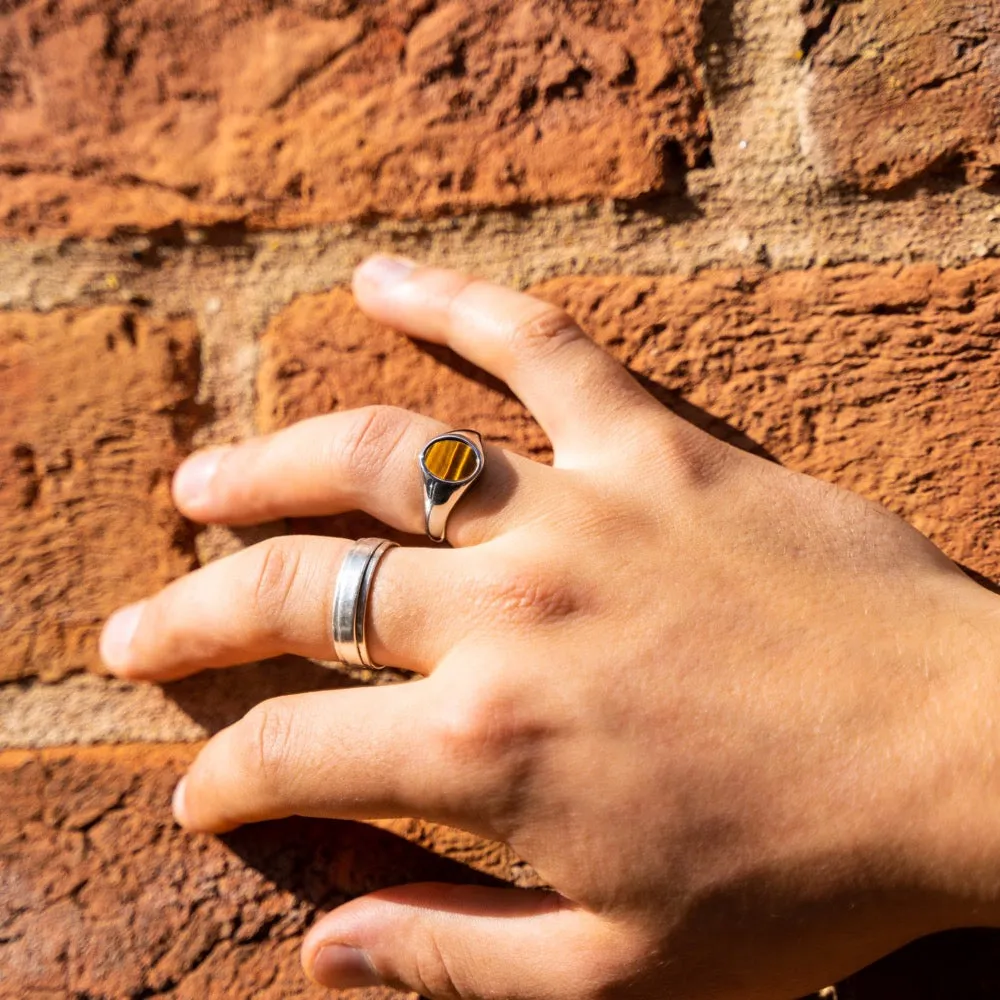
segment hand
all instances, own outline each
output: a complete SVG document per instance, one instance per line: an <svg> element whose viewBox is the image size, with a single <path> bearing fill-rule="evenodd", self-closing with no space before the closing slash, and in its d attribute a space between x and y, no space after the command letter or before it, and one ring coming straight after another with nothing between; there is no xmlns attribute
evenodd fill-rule
<svg viewBox="0 0 1000 1000"><path fill-rule="evenodd" d="M509 384L547 431L557 456L552 468L491 448L484 479L458 504L447 527L453 549L395 548L382 562L369 607L372 656L422 675L410 684L308 694L265 702L206 744L174 798L177 819L190 830L213 831L291 814L351 818L419 816L511 843L555 891L414 885L356 899L317 922L303 945L305 969L329 987L385 981L436 998L682 997L785 1000L832 982L913 937L956 924L998 920L996 719L1000 628L997 603L920 534L878 505L719 443L663 408L559 310L540 301L454 273L376 257L356 272L355 295L366 313L413 336L446 345ZM282 536L211 564L111 619L101 642L106 662L119 676L160 680L284 653L331 658L330 604L345 540ZM404 532L424 530L417 453L445 427L426 417L387 407L320 416L260 440L192 456L174 480L177 505L196 521L240 524L361 508Z"/></svg>

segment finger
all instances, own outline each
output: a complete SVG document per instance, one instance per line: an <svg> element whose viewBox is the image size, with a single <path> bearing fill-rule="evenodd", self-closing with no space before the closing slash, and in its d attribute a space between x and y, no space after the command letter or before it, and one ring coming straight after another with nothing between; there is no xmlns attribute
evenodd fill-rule
<svg viewBox="0 0 1000 1000"><path fill-rule="evenodd" d="M180 467L174 481L174 497L181 511L196 521L249 525L281 517L324 515L359 509L404 532L424 533L423 485L418 458L427 441L453 428L434 420L396 407L374 406L312 418L273 434L229 448L208 450L194 455ZM523 523L526 511L533 508L531 497L541 494L546 467L487 445L486 471L448 519L448 539L454 545L472 544L497 535L509 524Z"/></svg>
<svg viewBox="0 0 1000 1000"><path fill-rule="evenodd" d="M542 300L448 270L417 267L410 262L388 257L373 257L354 273L354 292L360 306L369 315L410 335L445 345L507 383L531 411L547 433L562 464L586 464L593 461L595 450L604 455L610 447L618 448L637 412L663 411L622 366L590 340L564 311ZM615 428L614 441L608 433L609 426Z"/></svg>
<svg viewBox="0 0 1000 1000"><path fill-rule="evenodd" d="M115 674L133 679L173 680L204 669L254 661L286 653L328 660L334 657L331 616L337 572L351 543L342 539L299 536L273 538L212 563L172 583L150 599L117 612L107 623L101 638L101 652L106 664ZM375 664L397 666L425 673L445 655L462 627L461 618L447 614L450 607L457 607L466 585L461 551L393 548L384 555L375 574L368 606L366 637Z"/></svg>
<svg viewBox="0 0 1000 1000"><path fill-rule="evenodd" d="M298 815L341 819L382 818L419 815L454 824L456 808L464 819L475 807L478 766L473 759L462 765L450 758L446 768L436 756L434 739L424 739L421 721L429 712L425 681L302 694L263 701L234 724L219 732L203 747L174 794L174 812L179 823L190 830L219 833L247 823Z"/></svg>
<svg viewBox="0 0 1000 1000"><path fill-rule="evenodd" d="M544 998L610 995L605 989L622 976L622 963L600 919L569 904L559 894L537 890L507 889L425 883L384 890L349 902L318 921L307 935L302 948L303 965L309 975L323 987L338 988L384 985L410 990L432 1000L460 998Z"/></svg>

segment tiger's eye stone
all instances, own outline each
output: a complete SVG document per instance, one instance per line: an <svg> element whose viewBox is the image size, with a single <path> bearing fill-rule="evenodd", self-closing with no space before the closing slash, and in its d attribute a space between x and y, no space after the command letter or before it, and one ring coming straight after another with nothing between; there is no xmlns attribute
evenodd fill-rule
<svg viewBox="0 0 1000 1000"><path fill-rule="evenodd" d="M431 474L441 480L453 483L461 482L471 477L478 470L479 460L476 452L470 445L458 440L446 439L433 443L424 454L424 465Z"/></svg>

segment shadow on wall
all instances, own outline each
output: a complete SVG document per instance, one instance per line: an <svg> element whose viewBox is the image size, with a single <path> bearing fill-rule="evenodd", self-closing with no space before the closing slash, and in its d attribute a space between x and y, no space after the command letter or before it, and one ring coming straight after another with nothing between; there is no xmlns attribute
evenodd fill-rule
<svg viewBox="0 0 1000 1000"><path fill-rule="evenodd" d="M779 461L759 443L726 421L687 401L682 396L646 375L629 369L630 373L640 385L663 405L696 426L720 440L774 462ZM417 347L460 376L476 382L508 399L517 398L506 384L481 370L445 347L420 343Z"/></svg>
<svg viewBox="0 0 1000 1000"><path fill-rule="evenodd" d="M1000 994L1000 932L990 929L969 929L942 933L921 939L889 955L845 980L837 989L837 1000L965 1000L995 1000Z"/></svg>
<svg viewBox="0 0 1000 1000"><path fill-rule="evenodd" d="M248 866L262 874L269 882L311 907L325 911L338 906L357 896L411 882L436 882L510 888L509 884L419 846L390 832L364 824L346 821L293 818L245 827L221 837L222 842Z"/></svg>
<svg viewBox="0 0 1000 1000"><path fill-rule="evenodd" d="M364 680L300 657L288 655L262 662L220 670L211 670L164 686L164 692L184 713L208 732L213 733L237 721L259 702L275 697L324 690L333 690L359 686Z"/></svg>
<svg viewBox="0 0 1000 1000"><path fill-rule="evenodd" d="M780 464L777 458L760 443L726 421L689 402L680 395L652 379L631 370L634 378L664 406L685 420L719 440L762 458Z"/></svg>
<svg viewBox="0 0 1000 1000"><path fill-rule="evenodd" d="M702 10L702 22L703 40L698 52L698 61L705 69L706 81L709 92L715 100L720 100L728 92L738 89L739 83L732 72L733 67L737 66L740 53L740 40L736 28L734 14L735 0L705 0Z"/></svg>
<svg viewBox="0 0 1000 1000"><path fill-rule="evenodd" d="M1000 584L990 579L973 569L961 563L957 563L960 569L973 580L992 592L1000 596Z"/></svg>

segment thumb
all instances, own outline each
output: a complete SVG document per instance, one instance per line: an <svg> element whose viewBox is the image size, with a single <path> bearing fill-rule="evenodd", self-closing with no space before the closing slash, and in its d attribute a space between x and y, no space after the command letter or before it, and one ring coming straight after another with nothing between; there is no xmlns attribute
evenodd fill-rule
<svg viewBox="0 0 1000 1000"><path fill-rule="evenodd" d="M310 976L327 989L385 985L411 990L433 1000L501 1000L579 998L596 994L607 982L602 973L613 956L602 921L552 892L428 883L408 885L358 898L322 918L311 929L302 946L303 965Z"/></svg>

